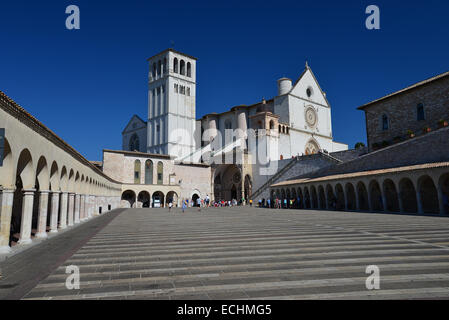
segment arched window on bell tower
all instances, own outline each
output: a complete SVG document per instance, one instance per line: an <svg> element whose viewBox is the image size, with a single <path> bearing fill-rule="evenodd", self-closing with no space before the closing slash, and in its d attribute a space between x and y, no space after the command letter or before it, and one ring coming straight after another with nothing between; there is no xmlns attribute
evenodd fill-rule
<svg viewBox="0 0 449 320"><path fill-rule="evenodd" d="M178 59L176 58L174 58L174 62L172 63L174 63L173 70L174 73L178 73Z"/></svg>

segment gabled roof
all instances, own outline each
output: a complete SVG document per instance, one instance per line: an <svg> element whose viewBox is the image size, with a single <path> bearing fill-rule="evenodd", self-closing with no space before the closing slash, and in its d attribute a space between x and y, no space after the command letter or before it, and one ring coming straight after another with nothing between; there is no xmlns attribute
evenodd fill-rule
<svg viewBox="0 0 449 320"><path fill-rule="evenodd" d="M310 71L311 74L318 87L326 102L329 107L330 107L330 104L325 94L316 78L316 77L313 72L309 65L308 66L307 62L305 68L303 72L295 82L290 90L288 94L292 93L291 92L304 76L307 72L308 71Z"/></svg>
<svg viewBox="0 0 449 320"><path fill-rule="evenodd" d="M134 119L138 119L141 123L146 125L148 123L145 121L137 115L136 114L132 116L130 120L125 127L126 128L122 131L122 135L125 131L126 132L127 129L133 121Z"/></svg>
<svg viewBox="0 0 449 320"><path fill-rule="evenodd" d="M401 90L395 92L378 99L370 102L357 108L359 110L363 110L369 106L373 104L387 99L392 97L406 92L413 89L427 84L432 82L443 78L449 76L449 71L444 73L443 73L425 80L414 84Z"/></svg>

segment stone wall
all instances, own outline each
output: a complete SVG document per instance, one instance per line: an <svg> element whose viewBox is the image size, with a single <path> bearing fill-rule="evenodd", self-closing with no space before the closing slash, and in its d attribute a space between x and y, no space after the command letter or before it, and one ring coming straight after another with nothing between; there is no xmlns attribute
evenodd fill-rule
<svg viewBox="0 0 449 320"><path fill-rule="evenodd" d="M438 122L441 118L449 122L449 76L447 76L420 86L368 106L364 109L366 118L368 143L370 150L373 150L373 143L382 144L383 140L391 143L395 137L405 137L409 129L416 134L421 134L424 127L428 126L433 129L438 128ZM425 120L417 121L417 106L422 103L424 107ZM382 115L387 115L389 123L389 130L382 131Z"/></svg>
<svg viewBox="0 0 449 320"><path fill-rule="evenodd" d="M310 177L316 177L347 173L382 169L429 163L449 161L449 128L444 128L413 139L361 156L351 161L346 162L314 172Z"/></svg>

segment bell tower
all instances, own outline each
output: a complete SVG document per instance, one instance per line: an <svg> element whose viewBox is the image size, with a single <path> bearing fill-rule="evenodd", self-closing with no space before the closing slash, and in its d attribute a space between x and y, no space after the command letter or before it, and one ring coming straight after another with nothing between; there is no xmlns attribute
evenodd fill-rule
<svg viewBox="0 0 449 320"><path fill-rule="evenodd" d="M194 151L196 146L194 137L196 125L196 58L171 49L168 49L148 59L149 65L148 122L148 140L147 152L152 153L172 155L176 158L188 155Z"/></svg>

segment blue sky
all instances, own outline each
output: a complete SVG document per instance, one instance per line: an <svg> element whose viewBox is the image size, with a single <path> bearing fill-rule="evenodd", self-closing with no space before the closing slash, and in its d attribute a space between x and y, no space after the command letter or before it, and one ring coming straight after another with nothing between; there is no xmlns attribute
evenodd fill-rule
<svg viewBox="0 0 449 320"><path fill-rule="evenodd" d="M355 109L363 104L414 83L449 70L449 25L447 21L449 2L445 0L407 1L392 0L300 1L163 1L122 0L112 1L89 0L73 1L15 1L1 1L0 38L0 89L21 105L90 160L100 160L102 148L121 149L121 131L134 113L146 119L147 107L147 58L167 48L174 41L174 48L198 58L197 118L207 113L224 111L235 105L250 104L276 96L276 80L284 76L296 80L303 70L306 58L332 105L334 139L352 146L358 141L366 141L364 113ZM365 8L371 4L379 5L381 13L381 30L370 31L365 28ZM70 31L65 28L65 8L72 4L78 5L81 12L81 30Z"/></svg>

